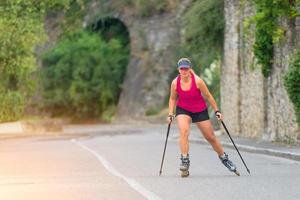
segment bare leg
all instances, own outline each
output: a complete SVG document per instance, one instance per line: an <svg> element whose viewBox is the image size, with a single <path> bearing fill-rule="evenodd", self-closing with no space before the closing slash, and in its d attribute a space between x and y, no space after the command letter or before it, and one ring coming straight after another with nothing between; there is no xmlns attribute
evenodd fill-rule
<svg viewBox="0 0 300 200"><path fill-rule="evenodd" d="M189 144L188 139L190 126L191 118L189 116L180 114L181 115L177 115L177 122L180 133L180 137L179 139L181 154L186 156L188 154L189 150Z"/></svg>
<svg viewBox="0 0 300 200"><path fill-rule="evenodd" d="M197 122L196 124L197 126L200 130L207 141L212 145L213 149L217 152L218 156L220 156L224 155L224 151L222 146L221 145L219 141L216 137L213 130L212 125L210 120L204 120L206 121Z"/></svg>

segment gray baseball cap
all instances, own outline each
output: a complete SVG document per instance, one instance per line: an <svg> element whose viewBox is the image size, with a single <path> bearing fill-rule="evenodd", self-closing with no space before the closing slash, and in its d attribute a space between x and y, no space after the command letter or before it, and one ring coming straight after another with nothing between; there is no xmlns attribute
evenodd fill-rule
<svg viewBox="0 0 300 200"><path fill-rule="evenodd" d="M178 68L191 68L191 63L189 59L185 58L181 58L178 62L177 64Z"/></svg>

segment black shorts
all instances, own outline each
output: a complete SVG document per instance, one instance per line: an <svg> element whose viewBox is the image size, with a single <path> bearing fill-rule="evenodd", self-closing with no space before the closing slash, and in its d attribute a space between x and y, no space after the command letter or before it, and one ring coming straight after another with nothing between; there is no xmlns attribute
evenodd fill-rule
<svg viewBox="0 0 300 200"><path fill-rule="evenodd" d="M192 123L200 122L202 121L209 120L208 110L206 109L203 111L194 113L181 108L177 106L176 107L176 116L181 114L190 116L192 120Z"/></svg>

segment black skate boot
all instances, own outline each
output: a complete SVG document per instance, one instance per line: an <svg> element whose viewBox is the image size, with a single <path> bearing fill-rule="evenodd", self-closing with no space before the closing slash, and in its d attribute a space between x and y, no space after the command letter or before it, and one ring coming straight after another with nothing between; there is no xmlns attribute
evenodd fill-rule
<svg viewBox="0 0 300 200"><path fill-rule="evenodd" d="M230 171L235 173L236 175L240 176L239 172L238 172L236 167L233 163L233 162L228 159L228 155L224 152L224 155L223 156L219 156L219 157L221 161Z"/></svg>
<svg viewBox="0 0 300 200"><path fill-rule="evenodd" d="M181 177L188 177L189 175L189 166L190 166L189 153L185 158L182 154L181 157L181 163L180 165Z"/></svg>

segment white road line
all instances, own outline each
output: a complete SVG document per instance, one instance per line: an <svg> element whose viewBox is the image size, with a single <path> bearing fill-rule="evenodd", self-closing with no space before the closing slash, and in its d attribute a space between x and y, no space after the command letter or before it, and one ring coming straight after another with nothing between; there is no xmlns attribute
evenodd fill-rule
<svg viewBox="0 0 300 200"><path fill-rule="evenodd" d="M152 200L160 200L162 199L152 192L148 190L138 183L138 182L131 178L129 178L123 175L114 168L104 157L100 155L95 151L91 149L82 143L76 140L77 139L72 139L71 142L72 142L80 146L80 147L94 155L101 163L106 169L109 172L113 175L122 179L126 182L135 190L141 194L147 199Z"/></svg>

